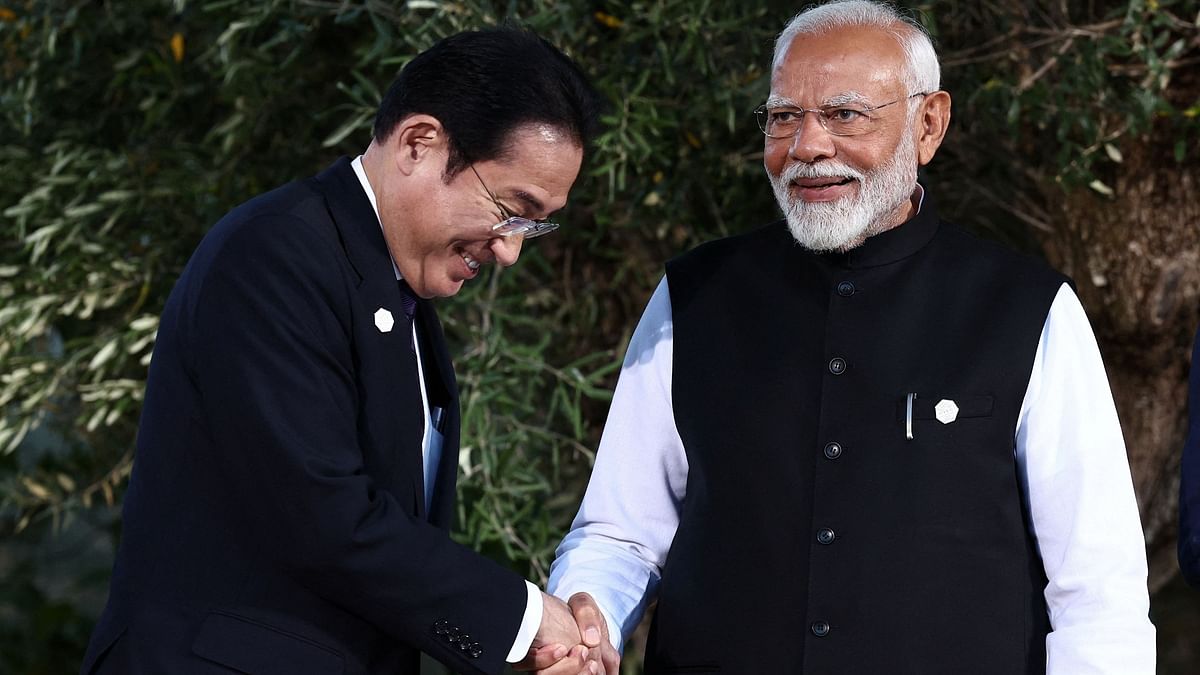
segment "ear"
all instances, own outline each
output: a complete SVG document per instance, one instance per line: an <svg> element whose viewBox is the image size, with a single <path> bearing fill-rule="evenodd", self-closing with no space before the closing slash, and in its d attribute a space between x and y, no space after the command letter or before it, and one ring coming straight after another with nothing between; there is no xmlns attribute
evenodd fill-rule
<svg viewBox="0 0 1200 675"><path fill-rule="evenodd" d="M398 124L386 142L396 169L403 175L410 175L422 169L434 169L439 175L444 170L448 152L448 137L440 121L430 115L416 114L407 117Z"/></svg>
<svg viewBox="0 0 1200 675"><path fill-rule="evenodd" d="M918 163L923 166L930 162L943 141L951 116L951 99L948 92L939 90L926 95L917 116L917 147Z"/></svg>

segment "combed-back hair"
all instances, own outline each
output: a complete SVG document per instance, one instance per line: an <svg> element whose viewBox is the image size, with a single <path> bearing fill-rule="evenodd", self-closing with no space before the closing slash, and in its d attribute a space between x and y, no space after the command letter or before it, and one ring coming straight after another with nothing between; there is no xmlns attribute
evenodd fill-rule
<svg viewBox="0 0 1200 675"><path fill-rule="evenodd" d="M447 133L450 149L444 176L448 180L473 163L503 158L509 149L510 134L527 124L546 124L572 137L585 151L598 132L601 99L577 64L558 49L528 29L511 25L460 33L442 39L408 63L387 90L375 119L373 133L376 140L385 142L403 119L413 114L428 114L439 120Z"/></svg>
<svg viewBox="0 0 1200 675"><path fill-rule="evenodd" d="M778 67L793 39L799 35L823 34L835 29L847 27L873 27L886 31L896 38L906 55L905 84L910 94L934 92L940 89L940 65L929 34L917 20L903 14L890 4L871 0L833 0L824 4L810 7L797 14L780 34L775 43L773 67Z"/></svg>

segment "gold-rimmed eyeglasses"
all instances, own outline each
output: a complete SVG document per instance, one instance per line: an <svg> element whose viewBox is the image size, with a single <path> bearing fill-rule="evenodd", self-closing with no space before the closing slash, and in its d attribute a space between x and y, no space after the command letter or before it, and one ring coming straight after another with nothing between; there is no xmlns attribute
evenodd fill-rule
<svg viewBox="0 0 1200 675"><path fill-rule="evenodd" d="M840 136L851 136L865 133L873 129L876 117L873 113L878 110L920 96L926 96L930 92L918 92L908 96L874 106L855 104L832 105L811 109L782 105L763 105L755 109L754 113L760 129L767 137L779 139L793 137L802 127L805 113L814 113L822 127L830 134Z"/></svg>
<svg viewBox="0 0 1200 675"><path fill-rule="evenodd" d="M492 226L493 233L505 237L521 235L527 240L547 234L559 228L557 223L541 220L535 220L512 214L501 203L493 192L488 187L473 165L469 166L490 198L501 214L504 220Z"/></svg>

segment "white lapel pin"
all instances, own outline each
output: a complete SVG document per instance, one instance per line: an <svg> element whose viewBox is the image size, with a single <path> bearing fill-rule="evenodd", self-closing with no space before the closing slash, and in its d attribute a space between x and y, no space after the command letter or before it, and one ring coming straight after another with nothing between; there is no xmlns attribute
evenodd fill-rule
<svg viewBox="0 0 1200 675"><path fill-rule="evenodd" d="M947 399L942 399L935 405L935 415L937 420L943 424L948 424L954 422L957 418L959 412L959 408L953 400Z"/></svg>
<svg viewBox="0 0 1200 675"><path fill-rule="evenodd" d="M391 332L395 323L391 312L381 307L374 314L374 321L375 325L380 332L385 333Z"/></svg>

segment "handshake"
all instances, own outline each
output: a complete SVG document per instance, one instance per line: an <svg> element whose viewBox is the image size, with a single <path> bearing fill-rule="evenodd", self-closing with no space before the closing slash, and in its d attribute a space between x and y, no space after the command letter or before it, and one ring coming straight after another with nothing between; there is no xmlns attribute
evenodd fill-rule
<svg viewBox="0 0 1200 675"><path fill-rule="evenodd" d="M619 675L620 657L609 638L607 623L591 596L586 593L576 593L566 603L555 597L542 593L543 613L542 621L526 658L514 666L517 671L533 671L540 675Z"/></svg>

